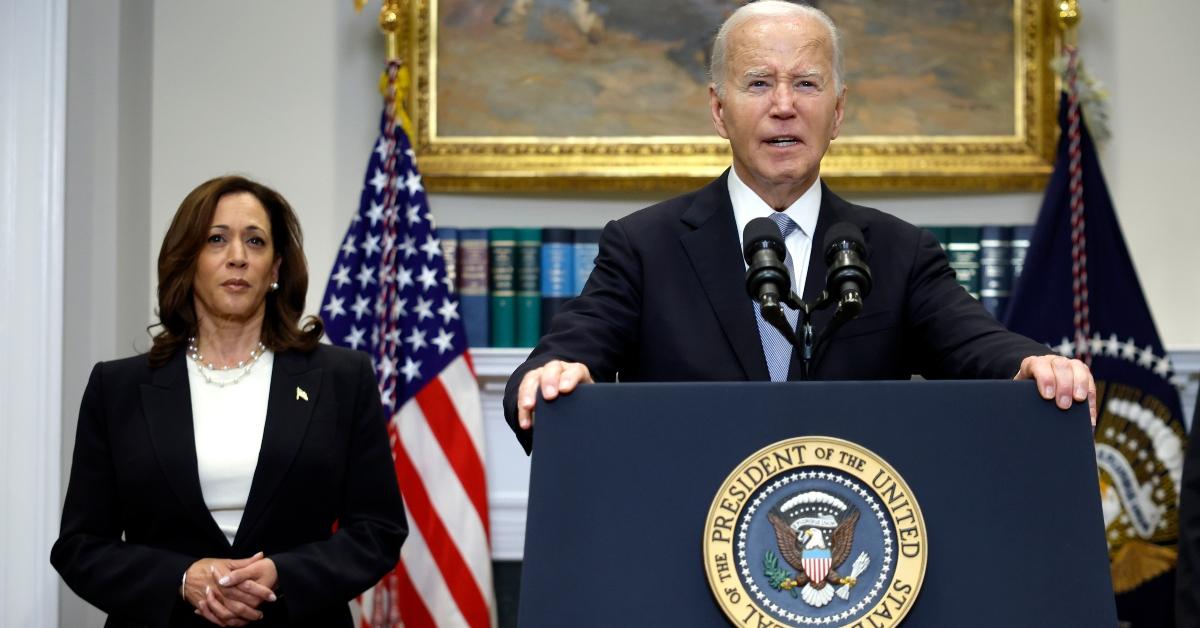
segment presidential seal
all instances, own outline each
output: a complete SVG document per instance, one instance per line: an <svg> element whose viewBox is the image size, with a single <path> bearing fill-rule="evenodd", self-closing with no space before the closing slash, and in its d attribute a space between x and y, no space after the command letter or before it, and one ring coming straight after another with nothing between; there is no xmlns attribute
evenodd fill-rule
<svg viewBox="0 0 1200 628"><path fill-rule="evenodd" d="M827 437L802 437L775 443L751 455L728 476L714 499L706 520L703 543L705 567L710 588L727 617L738 626L843 626L855 628L885 628L899 624L919 593L925 570L928 549L924 521L912 492L893 468L869 450L844 440Z"/></svg>

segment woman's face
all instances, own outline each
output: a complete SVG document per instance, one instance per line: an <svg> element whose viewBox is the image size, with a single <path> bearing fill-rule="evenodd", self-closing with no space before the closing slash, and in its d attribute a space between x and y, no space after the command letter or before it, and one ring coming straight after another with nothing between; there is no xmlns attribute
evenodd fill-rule
<svg viewBox="0 0 1200 628"><path fill-rule="evenodd" d="M276 257L268 214L257 198L248 192L234 192L221 197L217 204L205 243L198 257L193 283L194 305L199 320L218 319L228 322L246 322L256 318L260 320L265 310L265 301L271 283L277 280L281 259Z"/></svg>

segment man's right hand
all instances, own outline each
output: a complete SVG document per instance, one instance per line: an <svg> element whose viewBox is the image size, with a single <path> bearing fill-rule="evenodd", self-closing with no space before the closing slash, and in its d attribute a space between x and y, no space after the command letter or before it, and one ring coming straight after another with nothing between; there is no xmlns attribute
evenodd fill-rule
<svg viewBox="0 0 1200 628"><path fill-rule="evenodd" d="M519 387L517 401L518 423L521 428L526 430L532 428L534 421L533 411L536 404L538 389L546 401L553 401L561 394L569 394L581 383L594 383L588 367L582 363L553 360L538 368L528 372L523 378Z"/></svg>

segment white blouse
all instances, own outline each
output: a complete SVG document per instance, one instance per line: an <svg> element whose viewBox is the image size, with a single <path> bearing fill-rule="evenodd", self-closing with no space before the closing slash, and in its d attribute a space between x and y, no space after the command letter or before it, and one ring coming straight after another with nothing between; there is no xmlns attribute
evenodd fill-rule
<svg viewBox="0 0 1200 628"><path fill-rule="evenodd" d="M261 447L265 423L273 363L273 352L266 351L248 374L235 384L220 387L206 382L194 360L187 359L199 480L205 502L213 518L232 546L245 509ZM210 375L214 380L228 373L218 372Z"/></svg>

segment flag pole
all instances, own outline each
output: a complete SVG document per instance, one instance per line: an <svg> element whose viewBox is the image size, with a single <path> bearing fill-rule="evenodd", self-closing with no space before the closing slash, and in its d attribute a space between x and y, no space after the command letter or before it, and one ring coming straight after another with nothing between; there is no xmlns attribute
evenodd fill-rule
<svg viewBox="0 0 1200 628"><path fill-rule="evenodd" d="M415 130L403 101L408 98L411 75L404 61L404 53L407 48L409 28L412 22L411 0L383 0L378 19L379 28L385 39L385 63L389 66L394 63L398 66L398 71L391 78L388 71L381 72L379 83L379 90L382 95L394 109L396 122L404 128L405 132L412 141L417 141ZM356 12L361 12L369 0L354 0ZM394 83L389 93L389 81Z"/></svg>
<svg viewBox="0 0 1200 628"><path fill-rule="evenodd" d="M401 60L404 29L406 25L407 4L406 0L384 0L379 17L379 27L385 38L385 47L386 61Z"/></svg>

